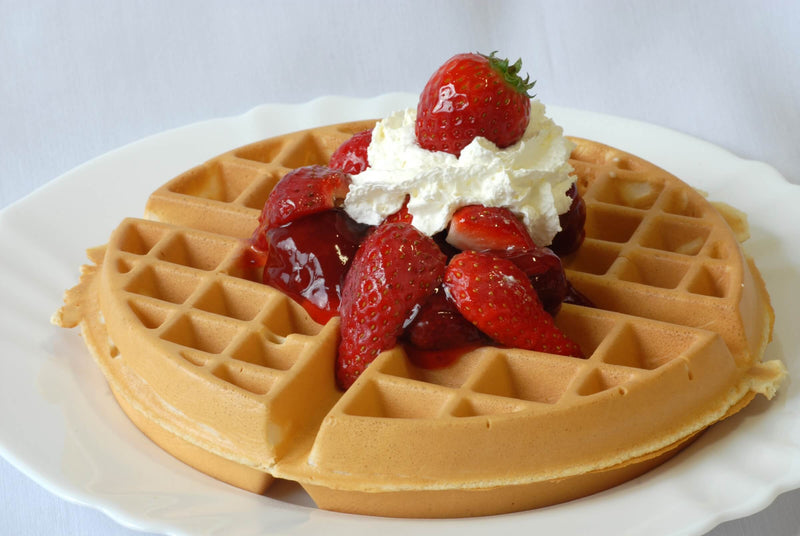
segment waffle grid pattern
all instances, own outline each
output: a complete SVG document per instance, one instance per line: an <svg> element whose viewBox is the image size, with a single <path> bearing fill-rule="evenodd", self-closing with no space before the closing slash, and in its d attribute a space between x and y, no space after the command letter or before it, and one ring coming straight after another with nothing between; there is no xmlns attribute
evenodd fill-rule
<svg viewBox="0 0 800 536"><path fill-rule="evenodd" d="M685 369L687 378L691 380L691 358L700 344L707 344L711 335L689 328L664 325L658 322L602 311L587 312L578 306L564 304L558 323L577 340L589 358L584 360L549 354L491 347L485 347L462 356L458 363L445 370L428 370L412 366L400 351L387 353L367 369L365 385L346 394L340 409L343 415L357 417L439 419L472 417L531 411L546 411L563 401L568 404L580 403L580 399L595 396L626 396L628 384L645 382L651 371L670 364Z"/></svg>
<svg viewBox="0 0 800 536"><path fill-rule="evenodd" d="M668 185L650 190L648 185L628 178L630 172L610 171L606 176L594 182L584 193L584 198L591 206L585 244L570 265L570 269L600 276L612 276L621 280L664 289L672 289L715 298L725 298L729 295L730 285L725 278L730 252L728 243L710 240L714 226L703 221L709 211L703 211L686 198L686 193ZM608 192L613 188L614 192L630 189L631 195L611 199ZM701 264L686 260L686 256L701 259ZM657 251L644 253L641 248ZM617 262L626 258L629 262ZM632 195L642 195L638 199Z"/></svg>
<svg viewBox="0 0 800 536"><path fill-rule="evenodd" d="M199 166L177 177L154 192L148 201L147 212L154 219L239 238L248 238L255 226L259 214L272 188L289 171L297 167L315 164L326 164L334 150L354 133L371 127L374 122L364 121L290 134L242 147Z"/></svg>
<svg viewBox="0 0 800 536"><path fill-rule="evenodd" d="M743 278L740 248L724 219L699 193L691 191L682 183L651 165L633 160L612 148L601 152L579 150L574 153L572 162L579 177L579 187L587 206L586 238L580 250L564 261L571 282L601 308L678 324L712 329L716 326L742 325L738 314ZM744 361L748 349L740 330L721 333L737 360Z"/></svg>
<svg viewBox="0 0 800 536"><path fill-rule="evenodd" d="M320 332L320 326L308 320L301 307L276 290L243 278L244 269L242 255L244 245L241 240L198 231L189 231L166 224L141 220L127 220L118 231L117 264L128 305L142 324L157 337L178 347L178 354L193 367L206 370L215 377L255 395L265 395L280 376L294 365L303 345Z"/></svg>

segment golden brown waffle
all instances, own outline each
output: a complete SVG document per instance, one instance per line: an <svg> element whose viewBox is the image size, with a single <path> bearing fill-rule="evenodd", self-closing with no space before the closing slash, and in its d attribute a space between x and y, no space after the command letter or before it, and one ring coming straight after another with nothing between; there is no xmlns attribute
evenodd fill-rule
<svg viewBox="0 0 800 536"><path fill-rule="evenodd" d="M149 198L146 219L124 219L105 247L92 251L80 284L69 292L54 322L69 327L79 324L121 407L148 436L178 458L219 479L262 493L275 477L299 481L321 508L376 515L434 517L481 515L520 510L576 498L628 480L664 461L708 426L742 408L759 392L771 398L785 373L780 362L760 362L771 333L772 313L762 280L735 238L747 225L731 211L723 214L687 185L650 163L595 142L579 139L572 160L588 212L585 244L564 262L571 282L599 307L593 308L564 304L556 322L590 356L586 360L491 346L469 352L450 368L428 371L411 365L400 347L383 353L344 395L336 389L333 371L339 333L337 317L324 326L313 323L302 307L275 289L259 283L246 262L247 240L271 188L290 168L324 163L343 140L373 123L359 122L310 130L266 140L229 152L170 181Z"/></svg>

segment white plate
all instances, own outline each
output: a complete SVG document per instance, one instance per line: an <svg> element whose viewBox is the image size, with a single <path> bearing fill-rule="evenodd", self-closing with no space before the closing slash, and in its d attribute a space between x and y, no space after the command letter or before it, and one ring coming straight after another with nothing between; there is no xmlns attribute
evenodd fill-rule
<svg viewBox="0 0 800 536"><path fill-rule="evenodd" d="M280 484L266 497L249 494L220 483L182 465L150 443L122 414L76 332L53 328L47 321L60 304L63 290L75 284L85 248L102 243L123 216L141 214L147 194L174 175L235 146L296 129L361 118L378 117L415 101L415 95L393 94L367 100L324 98L300 105L264 105L238 117L208 121L159 134L104 155L64 175L0 213L0 251L4 251L0 283L0 455L56 495L100 509L124 525L142 530L180 534L384 534L485 534L491 532L654 536L704 533L722 521L747 515L767 506L781 492L800 487L800 418L797 411L797 391L790 382L771 404L759 398L743 412L711 429L686 451L657 470L617 488L578 501L530 512L476 519L429 521L380 519L317 511L293 484ZM766 164L742 160L713 145L663 128L604 115L552 107L548 111L571 134L600 140L651 160L719 199L748 212L753 236L745 247L756 258L771 291L777 316L776 333L766 357L783 359L791 371L797 372L800 331L793 326L800 314L797 302L800 261L794 233L800 226L800 191Z"/></svg>

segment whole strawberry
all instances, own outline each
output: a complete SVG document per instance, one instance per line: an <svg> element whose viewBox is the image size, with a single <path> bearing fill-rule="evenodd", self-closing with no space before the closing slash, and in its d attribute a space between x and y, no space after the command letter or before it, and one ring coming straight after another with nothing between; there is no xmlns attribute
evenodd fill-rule
<svg viewBox="0 0 800 536"><path fill-rule="evenodd" d="M486 253L468 251L459 254L452 258L445 271L444 286L462 315L495 341L506 346L563 355L582 357L581 349L555 325L553 319L543 308L531 283L525 273L511 261Z"/></svg>
<svg viewBox="0 0 800 536"><path fill-rule="evenodd" d="M512 65L505 59L473 53L455 55L442 65L431 77L422 91L417 108L416 137L420 146L431 151L443 151L457 155L477 136L483 136L501 148L511 146L521 139L529 123L531 97L528 93L535 83L520 77L521 59Z"/></svg>
<svg viewBox="0 0 800 536"><path fill-rule="evenodd" d="M347 389L380 353L395 346L405 325L441 282L446 262L445 257L433 240L409 224L400 222L379 225L362 243L344 280L340 305L341 325L341 339L336 364L336 379L340 388Z"/></svg>

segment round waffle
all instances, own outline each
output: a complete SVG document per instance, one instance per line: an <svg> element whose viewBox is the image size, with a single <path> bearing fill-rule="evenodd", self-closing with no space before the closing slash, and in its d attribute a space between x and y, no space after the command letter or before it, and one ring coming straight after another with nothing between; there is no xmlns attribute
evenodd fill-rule
<svg viewBox="0 0 800 536"><path fill-rule="evenodd" d="M569 280L598 307L564 304L555 321L580 346L588 360L506 348L484 347L465 354L450 368L426 371L411 364L400 347L382 353L345 394L336 388L333 371L339 336L338 317L323 326L313 322L302 307L276 289L262 284L246 260L248 241L268 193L282 176L295 167L326 163L339 144L373 122L356 122L292 133L236 149L180 175L152 194L146 206L147 219L124 219L104 247L92 250L80 284L69 292L54 322L67 327L79 325L123 410L143 432L176 457L218 479L262 493L276 477L298 481L321 508L374 515L430 517L485 515L531 508L576 498L624 482L666 460L705 428L745 406L757 392L772 398L785 373L781 362L760 362L774 321L764 283L738 243L747 226L737 212L716 207L682 181L638 157L580 138L571 160L587 208L586 239L580 250L563 260Z"/></svg>

